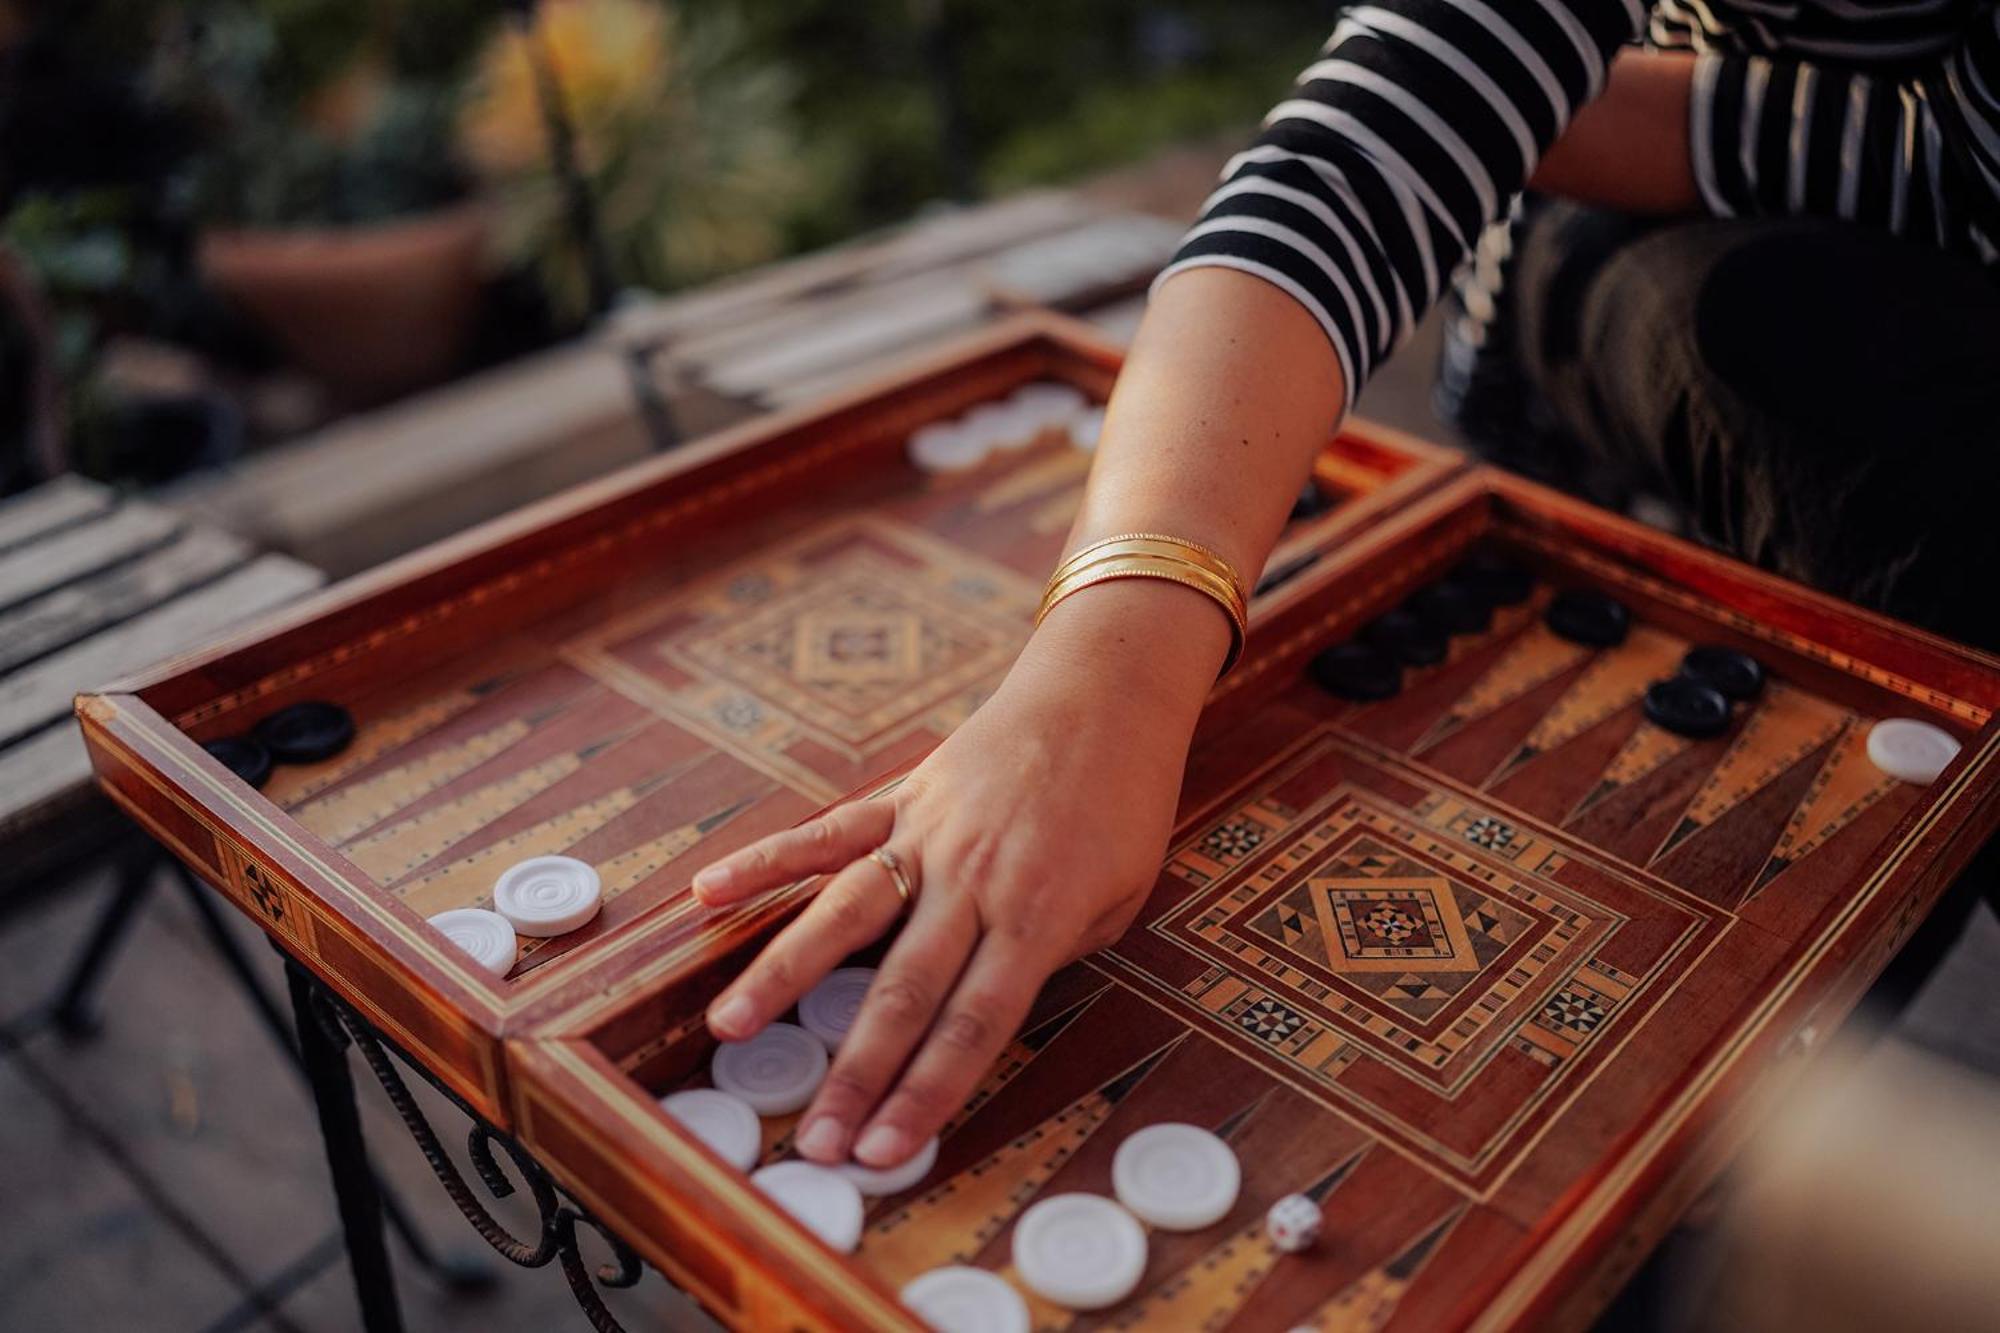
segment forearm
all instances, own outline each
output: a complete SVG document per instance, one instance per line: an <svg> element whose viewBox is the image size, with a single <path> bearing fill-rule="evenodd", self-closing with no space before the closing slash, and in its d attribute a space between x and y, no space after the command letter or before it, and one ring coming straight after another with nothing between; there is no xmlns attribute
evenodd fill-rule
<svg viewBox="0 0 2000 1333"><path fill-rule="evenodd" d="M1692 53L1626 50L1613 61L1603 94L1580 109L1571 123L1538 165L1529 182L1532 189L1630 213L1674 216L1700 211L1701 203L1691 162L1690 95L1695 59Z"/></svg>
<svg viewBox="0 0 2000 1333"><path fill-rule="evenodd" d="M1336 356L1318 324L1292 298L1260 279L1222 268L1201 268L1179 274L1158 288L1115 390L1072 545L1139 530L1169 534L1212 547L1252 584L1261 570L1317 451L1331 435L1345 404L1346 390ZM1064 601L1049 617L1029 653L1036 660L1053 658L1090 686L1144 694L1189 721L1213 682L1229 644L1228 621L1210 599L1189 589L1148 579L1094 586Z"/></svg>

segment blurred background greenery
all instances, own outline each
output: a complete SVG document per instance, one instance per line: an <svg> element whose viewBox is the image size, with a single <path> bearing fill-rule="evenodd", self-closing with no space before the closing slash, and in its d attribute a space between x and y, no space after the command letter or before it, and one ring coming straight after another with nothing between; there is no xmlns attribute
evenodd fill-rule
<svg viewBox="0 0 2000 1333"><path fill-rule="evenodd" d="M151 481L202 465L334 410L368 405L575 334L593 306L591 274L572 227L536 80L552 70L574 119L574 159L593 189L611 284L668 292L908 217L934 201L979 199L1136 160L1182 140L1250 127L1331 26L1332 0L718 0L470 0L0 0L0 374L7 392L0 489L17 486L41 455L61 452L95 475ZM256 392L277 371L298 372L321 398L311 411ZM532 13L532 38L513 18Z"/></svg>

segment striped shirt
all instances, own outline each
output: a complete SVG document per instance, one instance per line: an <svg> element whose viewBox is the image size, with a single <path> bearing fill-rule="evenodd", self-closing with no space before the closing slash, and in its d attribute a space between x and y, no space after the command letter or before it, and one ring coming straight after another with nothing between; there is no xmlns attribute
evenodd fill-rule
<svg viewBox="0 0 2000 1333"><path fill-rule="evenodd" d="M1331 340L1353 398L1371 371L1410 331L1488 223L1500 216L1579 107L1602 90L1612 54L1627 41L1697 52L1691 103L1692 168L1702 200L1718 216L1825 215L1877 228L2000 265L2000 0L1660 0L1650 7L1639 0L1378 0L1346 6L1332 37L1248 149L1234 158L1161 280L1188 267L1219 266L1250 273L1280 287L1314 316Z"/></svg>

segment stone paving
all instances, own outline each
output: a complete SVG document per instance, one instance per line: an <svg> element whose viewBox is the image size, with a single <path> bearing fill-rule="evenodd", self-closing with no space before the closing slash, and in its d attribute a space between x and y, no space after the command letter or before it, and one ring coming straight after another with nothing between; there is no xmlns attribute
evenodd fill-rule
<svg viewBox="0 0 2000 1333"><path fill-rule="evenodd" d="M86 1041L66 1040L43 1016L49 996L111 887L106 877L91 877L0 921L0 1200L9 1210L0 1238L1 1326L40 1333L259 1329L328 1333L359 1326L317 1130L307 1091L234 985L172 880L162 876L102 987L102 1030ZM492 1255L450 1203L380 1090L356 1063L370 1147L435 1248L490 1267L495 1285L471 1296L445 1291L392 1242L405 1321L412 1330L473 1327L498 1333L586 1328L557 1268L521 1271ZM637 1289L611 1294L613 1308L630 1329L696 1330L715 1327L650 1272ZM463 1141L464 1117L428 1087L412 1079L441 1138L456 1151ZM249 924L232 921L275 996L285 995L280 963ZM534 1213L517 1198L494 1207L519 1233Z"/></svg>

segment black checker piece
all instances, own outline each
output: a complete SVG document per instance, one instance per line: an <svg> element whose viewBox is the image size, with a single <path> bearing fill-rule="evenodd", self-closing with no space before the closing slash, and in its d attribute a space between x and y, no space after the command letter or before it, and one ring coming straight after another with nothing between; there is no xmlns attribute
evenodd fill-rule
<svg viewBox="0 0 2000 1333"><path fill-rule="evenodd" d="M1524 601L1533 593L1534 578L1525 568L1491 552L1481 551L1468 556L1453 573L1452 578L1472 588L1494 606L1511 606Z"/></svg>
<svg viewBox="0 0 2000 1333"><path fill-rule="evenodd" d="M1449 577L1418 591L1405 604L1406 608L1438 632L1449 635L1478 634L1491 627L1494 604L1469 585Z"/></svg>
<svg viewBox="0 0 2000 1333"><path fill-rule="evenodd" d="M339 754L353 739L355 731L352 715L337 705L322 701L306 701L284 708L260 721L254 729L255 736L278 762L297 764L317 763Z"/></svg>
<svg viewBox="0 0 2000 1333"><path fill-rule="evenodd" d="M1712 686L1685 676L1655 682L1646 693L1643 706L1645 716L1656 725L1675 734L1696 739L1714 737L1726 730L1730 722L1731 706L1727 698Z"/></svg>
<svg viewBox="0 0 2000 1333"><path fill-rule="evenodd" d="M1367 644L1350 642L1327 649L1312 659L1307 671L1316 684L1337 697L1360 702L1384 700L1396 695L1401 689L1402 669L1390 656Z"/></svg>
<svg viewBox="0 0 2000 1333"><path fill-rule="evenodd" d="M226 737L202 743L203 748L236 776L253 788L261 788L270 777L274 766L273 756L265 746L252 737Z"/></svg>
<svg viewBox="0 0 2000 1333"><path fill-rule="evenodd" d="M1571 589L1558 594L1551 602L1544 618L1548 627L1560 637L1584 645L1596 647L1612 647L1624 642L1630 630L1630 612L1624 605L1606 594L1590 589Z"/></svg>
<svg viewBox="0 0 2000 1333"><path fill-rule="evenodd" d="M1434 665L1443 661L1448 649L1447 637L1414 611L1395 608L1363 628L1360 638L1366 643L1407 666L1417 667Z"/></svg>
<svg viewBox="0 0 2000 1333"><path fill-rule="evenodd" d="M1730 700L1744 701L1755 698L1764 687L1765 673L1760 662L1744 652L1717 645L1704 645L1693 648L1683 660L1679 671L1682 676L1710 685Z"/></svg>

